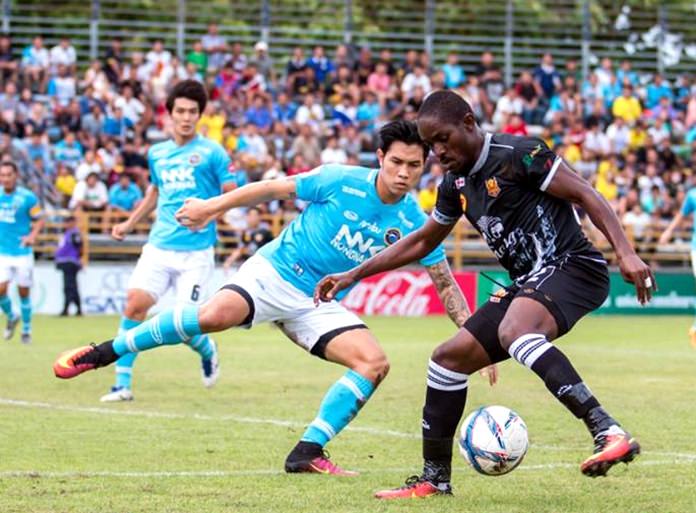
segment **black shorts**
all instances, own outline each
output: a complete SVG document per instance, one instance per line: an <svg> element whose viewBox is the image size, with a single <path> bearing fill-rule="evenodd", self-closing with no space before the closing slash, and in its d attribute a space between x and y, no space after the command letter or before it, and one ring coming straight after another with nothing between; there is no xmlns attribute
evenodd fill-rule
<svg viewBox="0 0 696 513"><path fill-rule="evenodd" d="M606 263L597 255L591 254L587 256L569 256L557 264L546 266L523 282L499 290L467 320L464 326L478 341L485 349L494 364L510 357L498 340L498 329L512 301L517 297L527 297L535 300L544 305L556 320L559 337L568 332L580 318L602 305L608 296L609 288L609 275Z"/></svg>

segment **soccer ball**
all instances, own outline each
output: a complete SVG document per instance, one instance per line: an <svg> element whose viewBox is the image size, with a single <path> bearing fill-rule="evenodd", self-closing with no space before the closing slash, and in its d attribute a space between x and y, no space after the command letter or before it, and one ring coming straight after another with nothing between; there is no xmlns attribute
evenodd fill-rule
<svg viewBox="0 0 696 513"><path fill-rule="evenodd" d="M489 406L479 408L470 414L464 421L461 427L459 442L459 448L460 452L471 466L479 473L492 476L502 475L512 471L520 464L528 448L528 439L527 428L523 420L514 411L502 406Z"/></svg>

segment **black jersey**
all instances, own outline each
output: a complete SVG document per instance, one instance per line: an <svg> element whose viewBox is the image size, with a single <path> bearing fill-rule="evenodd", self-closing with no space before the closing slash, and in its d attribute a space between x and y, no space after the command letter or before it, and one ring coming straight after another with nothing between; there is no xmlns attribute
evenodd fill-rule
<svg viewBox="0 0 696 513"><path fill-rule="evenodd" d="M517 280L573 254L603 261L602 256L585 237L574 209L570 202L553 197L545 192L561 161L541 139L488 133L478 160L466 177L448 172L439 187L436 206L431 217L440 224L454 224L463 214L481 234L501 265L509 272L512 279Z"/></svg>

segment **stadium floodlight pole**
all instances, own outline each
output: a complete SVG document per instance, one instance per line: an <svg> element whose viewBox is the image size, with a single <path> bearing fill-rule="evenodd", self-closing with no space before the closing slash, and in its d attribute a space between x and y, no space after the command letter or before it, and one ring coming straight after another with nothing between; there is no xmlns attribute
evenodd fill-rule
<svg viewBox="0 0 696 513"><path fill-rule="evenodd" d="M344 43L348 45L352 43L353 23L353 19L352 0L344 0Z"/></svg>
<svg viewBox="0 0 696 513"><path fill-rule="evenodd" d="M426 0L425 7L425 21L424 48L427 54L433 59L435 22L435 0Z"/></svg>
<svg viewBox="0 0 696 513"><path fill-rule="evenodd" d="M260 39L268 44L270 37L270 19L271 15L270 10L270 4L269 0L261 0L260 22L261 26L261 32Z"/></svg>
<svg viewBox="0 0 696 513"><path fill-rule="evenodd" d="M591 35L590 5L589 0L584 0L583 3L582 17L583 21L582 28L581 59L582 63L582 73L583 77L587 77L589 73L590 47Z"/></svg>
<svg viewBox="0 0 696 513"><path fill-rule="evenodd" d="M507 0L506 9L506 26L504 44L504 62L505 82L508 87L513 83L513 54L512 50L514 37L514 7L513 0Z"/></svg>
<svg viewBox="0 0 696 513"><path fill-rule="evenodd" d="M186 10L186 0L178 0L177 11L177 29L176 42L177 56L181 59L183 59L185 55L185 34L186 26L185 28Z"/></svg>
<svg viewBox="0 0 696 513"><path fill-rule="evenodd" d="M98 56L99 21L100 15L100 0L92 0L91 5L91 11L89 32L90 46L89 48L90 60L95 60Z"/></svg>
<svg viewBox="0 0 696 513"><path fill-rule="evenodd" d="M10 31L11 9L11 0L2 0L2 32L7 35Z"/></svg>
<svg viewBox="0 0 696 513"><path fill-rule="evenodd" d="M658 6L658 12L657 12L659 32L658 33L658 39L656 51L656 65L658 73L664 74L665 68L663 51L665 40L665 36L667 28L667 14L666 10L667 8L661 1Z"/></svg>

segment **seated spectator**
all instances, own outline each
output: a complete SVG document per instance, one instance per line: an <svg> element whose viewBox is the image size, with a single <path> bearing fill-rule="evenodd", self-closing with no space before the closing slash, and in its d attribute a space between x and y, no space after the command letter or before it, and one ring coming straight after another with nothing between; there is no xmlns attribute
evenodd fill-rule
<svg viewBox="0 0 696 513"><path fill-rule="evenodd" d="M356 124L357 118L358 107L353 96L349 94L344 94L339 104L334 109L333 118L339 122L343 126Z"/></svg>
<svg viewBox="0 0 696 513"><path fill-rule="evenodd" d="M276 101L273 107L273 116L274 120L279 121L286 124L292 122L295 118L297 107L290 99L286 92L279 93Z"/></svg>
<svg viewBox="0 0 696 513"><path fill-rule="evenodd" d="M254 55L253 60L256 64L259 72L262 76L266 85L272 90L275 90L276 82L276 78L273 60L270 55L267 42L263 41L258 41L254 46Z"/></svg>
<svg viewBox="0 0 696 513"><path fill-rule="evenodd" d="M303 104L298 108L295 117L295 122L299 125L308 125L316 132L318 132L324 120L324 111L322 106L316 102L314 94L307 94L304 98Z"/></svg>
<svg viewBox="0 0 696 513"><path fill-rule="evenodd" d="M273 119L273 115L268 105L268 100L266 96L260 93L254 96L252 104L247 111L246 116L246 121L257 126L262 133L267 133L272 125Z"/></svg>
<svg viewBox="0 0 696 513"><path fill-rule="evenodd" d="M370 90L380 95L385 95L391 90L391 78L387 72L387 67L385 63L378 62L375 67L375 71L368 76L367 86Z"/></svg>
<svg viewBox="0 0 696 513"><path fill-rule="evenodd" d="M56 190L61 196L61 207L67 207L73 195L77 182L71 170L66 165L59 163L56 168L56 178L54 183Z"/></svg>
<svg viewBox="0 0 696 513"><path fill-rule="evenodd" d="M185 62L188 64L193 64L198 72L205 74L208 68L208 55L204 49L203 42L200 40L194 42L192 49L186 56Z"/></svg>
<svg viewBox="0 0 696 513"><path fill-rule="evenodd" d="M120 37L113 37L105 53L102 68L110 83L116 85L120 83L123 76L123 69L124 59L122 41Z"/></svg>
<svg viewBox="0 0 696 513"><path fill-rule="evenodd" d="M310 169L319 164L321 157L321 147L318 139L309 125L300 125L299 130L299 135L294 139L290 149L290 153L295 156L299 154L303 157L303 162L307 164ZM288 175L290 175L290 171L288 171Z"/></svg>
<svg viewBox="0 0 696 513"><path fill-rule="evenodd" d="M146 108L140 100L134 96L134 90L126 83L121 89L121 95L116 98L113 105L121 109L124 118L129 122L131 126L135 126L139 124L146 111Z"/></svg>
<svg viewBox="0 0 696 513"><path fill-rule="evenodd" d="M517 114L521 115L524 109L524 101L518 96L516 88L510 87L502 97L498 100L493 118L493 123L499 128L507 124L509 119L513 114Z"/></svg>
<svg viewBox="0 0 696 513"><path fill-rule="evenodd" d="M447 89L455 89L461 86L466 81L466 74L462 66L458 62L458 58L456 52L448 52L447 60L445 64L443 65L442 70L445 76L445 80L444 84Z"/></svg>
<svg viewBox="0 0 696 513"><path fill-rule="evenodd" d="M243 50L241 43L235 42L232 46L230 55L227 56L228 62L231 62L233 67L235 71L241 73L248 68L249 63L248 59Z"/></svg>
<svg viewBox="0 0 696 513"><path fill-rule="evenodd" d="M642 109L639 101L633 94L633 90L632 86L624 85L621 96L615 99L612 106L612 114L616 117L621 117L627 124L632 125L641 117Z"/></svg>
<svg viewBox="0 0 696 513"><path fill-rule="evenodd" d="M673 93L671 88L665 81L663 77L660 73L657 73L648 85L646 89L645 105L647 109L651 110L657 106L662 98L667 98L670 103L673 99Z"/></svg>
<svg viewBox="0 0 696 513"><path fill-rule="evenodd" d="M413 95L416 87L421 87L426 95L432 90L432 87L430 79L421 65L417 64L414 68L413 72L406 75L403 80L401 87L402 92L406 100L410 99Z"/></svg>
<svg viewBox="0 0 696 513"><path fill-rule="evenodd" d="M421 209L427 213L429 213L434 209L437 198L437 181L435 177L429 176L427 179L425 187L418 192L418 202Z"/></svg>
<svg viewBox="0 0 696 513"><path fill-rule="evenodd" d="M635 88L639 85L639 81L638 76L636 72L632 70L632 66L630 60L624 59L621 64L620 68L617 70L616 74L618 81L622 86L627 83Z"/></svg>
<svg viewBox="0 0 696 513"><path fill-rule="evenodd" d="M54 163L51 154L50 146L44 141L44 134L38 131L36 132L32 132L26 145L26 152L30 161L34 162L38 160L42 161L42 167L48 174L53 174L54 168Z"/></svg>
<svg viewBox="0 0 696 513"><path fill-rule="evenodd" d="M56 162L64 164L75 170L82 160L84 151L82 145L77 141L74 132L69 132L65 134L64 139L55 144L54 151L54 155Z"/></svg>
<svg viewBox="0 0 696 513"><path fill-rule="evenodd" d="M273 240L273 236L267 224L262 222L261 211L259 207L251 207L247 209L244 226L240 235L239 245L232 252L224 262L222 267L226 270L242 259L246 259L252 256L264 245Z"/></svg>
<svg viewBox="0 0 696 513"><path fill-rule="evenodd" d="M98 173L90 173L85 180L77 182L71 199L69 205L70 208L78 212L82 211L87 212L95 212L104 211L108 202L108 192L104 183L100 181Z"/></svg>
<svg viewBox="0 0 696 513"><path fill-rule="evenodd" d="M65 67L69 75L73 75L76 71L77 54L74 47L71 45L70 40L67 36L63 36L58 44L51 49L49 57L50 63L50 71L52 75L58 74L60 65Z"/></svg>
<svg viewBox="0 0 696 513"><path fill-rule="evenodd" d="M315 73L316 79L320 84L324 84L331 75L336 71L333 63L325 54L323 46L318 45L314 47L312 55L307 61L307 65L313 69Z"/></svg>
<svg viewBox="0 0 696 513"><path fill-rule="evenodd" d="M338 138L334 135L330 135L326 141L326 147L322 150L320 159L322 164L345 164L347 160L346 152L338 145Z"/></svg>
<svg viewBox="0 0 696 513"><path fill-rule="evenodd" d="M130 176L124 172L119 175L118 182L111 186L108 193L108 203L104 217L103 232L109 234L112 223L117 223L126 219L128 215L138 206L143 197L142 191L137 185L132 182Z"/></svg>
<svg viewBox="0 0 696 513"><path fill-rule="evenodd" d="M292 158L292 162L287 171L287 177L293 176L304 173L309 172L314 167L307 164L302 154L298 153Z"/></svg>
<svg viewBox="0 0 696 513"><path fill-rule="evenodd" d="M25 48L22 53L21 67L23 72L25 82L34 92L45 93L48 77L48 73L50 62L50 58L48 50L43 46L43 38L39 36L34 37L32 45Z"/></svg>
<svg viewBox="0 0 696 513"><path fill-rule="evenodd" d="M69 69L63 64L59 64L57 67L57 73L48 83L47 94L56 100L59 107L65 107L76 97L77 89L76 79L70 73Z"/></svg>
<svg viewBox="0 0 696 513"><path fill-rule="evenodd" d="M102 127L102 133L106 136L115 138L119 140L124 140L129 130L133 128L133 124L128 119L124 117L122 108L116 105L112 105L111 111L104 120L104 123Z"/></svg>
<svg viewBox="0 0 696 513"><path fill-rule="evenodd" d="M19 63L12 52L11 41L9 36L3 33L0 37L0 82L3 84L16 81L19 68Z"/></svg>
<svg viewBox="0 0 696 513"><path fill-rule="evenodd" d="M86 180L86 178L89 174L94 173L101 177L104 171L100 162L97 160L95 152L91 150L87 150L84 155L84 159L78 166L75 172L75 176L78 181Z"/></svg>
<svg viewBox="0 0 696 513"><path fill-rule="evenodd" d="M198 131L204 131L207 137L216 142L221 144L223 140L222 135L223 128L226 123L226 118L224 112L221 111L217 102L210 101L206 105L205 109L198 122L197 127Z"/></svg>
<svg viewBox="0 0 696 513"><path fill-rule="evenodd" d="M105 116L100 106L95 104L91 108L90 112L82 118L82 130L91 136L96 137L101 134L105 121Z"/></svg>
<svg viewBox="0 0 696 513"><path fill-rule="evenodd" d="M377 121L382 117L383 110L376 94L368 90L365 100L358 106L356 117L360 127L361 131L370 133L374 131Z"/></svg>
<svg viewBox="0 0 696 513"><path fill-rule="evenodd" d="M295 80L301 75L303 75L305 70L308 65L302 48L298 46L293 49L292 55L286 65L285 81L289 91L295 91Z"/></svg>
<svg viewBox="0 0 696 513"><path fill-rule="evenodd" d="M502 132L507 134L519 136L527 136L528 132L527 127L521 115L517 113L514 113L509 116L507 123L502 127Z"/></svg>
<svg viewBox="0 0 696 513"><path fill-rule="evenodd" d="M238 141L237 150L247 154L252 157L258 162L266 158L268 154L268 149L264 138L258 133L258 129L253 123L246 123Z"/></svg>
<svg viewBox="0 0 696 513"><path fill-rule="evenodd" d="M538 86L543 93L544 97L548 100L555 96L562 87L560 73L557 71L551 54L547 52L543 55L540 63L535 69L533 73L533 77Z"/></svg>

